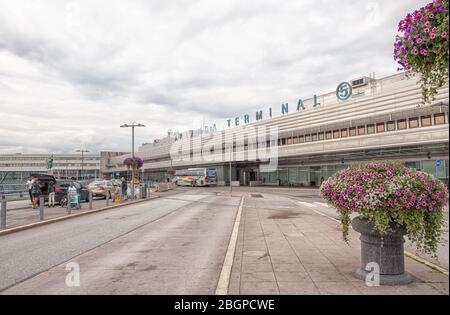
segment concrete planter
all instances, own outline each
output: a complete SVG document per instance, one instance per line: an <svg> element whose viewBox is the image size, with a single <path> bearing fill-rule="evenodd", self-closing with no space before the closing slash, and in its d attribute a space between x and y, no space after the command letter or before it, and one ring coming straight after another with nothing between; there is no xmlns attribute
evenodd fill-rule
<svg viewBox="0 0 450 315"><path fill-rule="evenodd" d="M352 225L353 229L361 234L360 238L361 242L361 266L354 274L355 277L362 280L366 280L366 277L373 271L370 263L377 263L379 267L379 273L380 285L404 285L412 282L412 277L405 271L404 256L404 235L406 235L406 229L402 226L394 224L391 227L392 231L387 233L383 238L383 244L379 234L374 228L374 224L366 219L357 217L352 220Z"/></svg>

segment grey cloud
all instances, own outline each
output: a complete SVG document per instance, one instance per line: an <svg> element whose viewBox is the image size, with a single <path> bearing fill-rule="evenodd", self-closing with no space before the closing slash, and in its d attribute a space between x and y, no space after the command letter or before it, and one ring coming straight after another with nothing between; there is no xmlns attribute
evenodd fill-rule
<svg viewBox="0 0 450 315"><path fill-rule="evenodd" d="M74 27L67 24L67 6L72 1L39 2L39 10L24 9L28 2L19 0L0 3L0 122L0 150L71 151L80 146L85 146L92 150L125 150L129 148L130 134L119 127L122 123L135 120L145 122L149 127L138 131L137 142L146 142L166 134L167 129L193 128L198 121L222 124L229 118L289 102L334 90L339 82L374 71L380 76L394 74L397 67L392 58L392 46L398 21L409 11L422 5L428 1L398 2L387 0L367 2L353 0L333 1L210 1L206 0L148 1L79 1L81 25ZM39 133L39 142L32 139Z"/></svg>

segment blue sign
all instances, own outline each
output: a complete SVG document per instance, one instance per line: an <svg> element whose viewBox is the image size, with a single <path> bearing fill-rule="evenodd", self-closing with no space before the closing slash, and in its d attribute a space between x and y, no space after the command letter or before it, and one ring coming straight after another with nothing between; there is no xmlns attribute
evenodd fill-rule
<svg viewBox="0 0 450 315"><path fill-rule="evenodd" d="M442 164L441 160L436 160L435 163L436 167L440 167Z"/></svg>
<svg viewBox="0 0 450 315"><path fill-rule="evenodd" d="M115 176L120 176L120 172L117 172L116 171Z"/></svg>
<svg viewBox="0 0 450 315"><path fill-rule="evenodd" d="M352 87L350 83L346 82L342 82L338 87L336 91L336 95L338 99L339 100L343 101L347 100L351 97L352 93Z"/></svg>

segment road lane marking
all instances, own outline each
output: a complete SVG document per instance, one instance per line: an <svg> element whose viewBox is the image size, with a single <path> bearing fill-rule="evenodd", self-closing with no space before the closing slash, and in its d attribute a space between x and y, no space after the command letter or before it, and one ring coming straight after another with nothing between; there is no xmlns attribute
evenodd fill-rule
<svg viewBox="0 0 450 315"><path fill-rule="evenodd" d="M298 202L299 204L314 208L317 208L317 206L313 204L307 202L299 201Z"/></svg>
<svg viewBox="0 0 450 315"><path fill-rule="evenodd" d="M231 274L235 253L239 229L243 206L245 197L242 196L240 205L236 217L231 236L224 262L219 279L215 294L218 295L227 295L228 291Z"/></svg>
<svg viewBox="0 0 450 315"><path fill-rule="evenodd" d="M320 202L314 202L315 204L326 207L329 207L328 204Z"/></svg>
<svg viewBox="0 0 450 315"><path fill-rule="evenodd" d="M414 260L438 271L445 275L449 276L449 271L445 269L416 255L410 252L405 250L404 252L405 256L406 256ZM340 223L340 220L330 216L322 212L317 210L311 209L313 212L320 215L328 218L332 220ZM306 202L302 202L298 201L298 203L299 203L307 205L309 204ZM314 202L318 204L322 204L324 203ZM354 217L350 219L352 219L357 215L351 215ZM350 228L352 228L351 225Z"/></svg>

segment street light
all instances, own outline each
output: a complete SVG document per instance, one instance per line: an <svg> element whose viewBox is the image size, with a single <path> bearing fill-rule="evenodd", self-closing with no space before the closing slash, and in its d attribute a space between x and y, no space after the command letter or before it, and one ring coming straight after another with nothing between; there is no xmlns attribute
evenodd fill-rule
<svg viewBox="0 0 450 315"><path fill-rule="evenodd" d="M131 123L120 126L120 128L131 128L132 130L132 157L134 160L135 154L135 153L134 146L135 148L134 141L134 133L135 135L134 129L137 127L146 127L146 126L140 123L135 122L131 122ZM132 176L131 183L132 183L131 187L132 199L134 199L134 171L132 171Z"/></svg>
<svg viewBox="0 0 450 315"><path fill-rule="evenodd" d="M83 181L84 178L84 153L88 153L89 151L90 150L79 149L81 150L76 150L76 152L81 153L82 157L81 168L81 177Z"/></svg>

